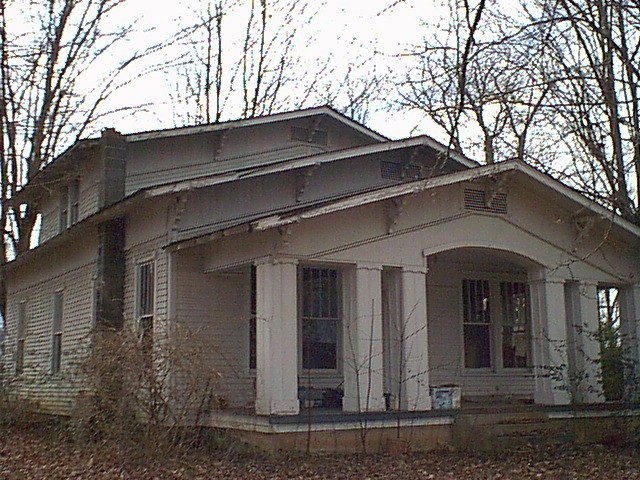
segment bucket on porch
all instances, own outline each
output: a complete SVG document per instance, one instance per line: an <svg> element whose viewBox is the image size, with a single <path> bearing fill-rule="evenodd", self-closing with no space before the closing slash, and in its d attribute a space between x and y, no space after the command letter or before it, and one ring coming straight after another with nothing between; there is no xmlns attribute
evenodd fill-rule
<svg viewBox="0 0 640 480"><path fill-rule="evenodd" d="M430 391L433 409L453 409L460 408L461 398L461 388L456 385L444 385L440 386L434 386L430 387Z"/></svg>

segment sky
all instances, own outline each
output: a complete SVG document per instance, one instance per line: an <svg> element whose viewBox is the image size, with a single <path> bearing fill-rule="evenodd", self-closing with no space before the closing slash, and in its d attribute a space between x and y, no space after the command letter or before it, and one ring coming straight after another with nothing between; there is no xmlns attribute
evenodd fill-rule
<svg viewBox="0 0 640 480"><path fill-rule="evenodd" d="M427 18L437 24L438 12L444 12L439 1L400 0L328 0L318 1L310 0L307 12L316 11L313 20L298 31L298 40L307 47L297 50L300 57L299 65L307 72L313 72L322 66L323 59L329 58L338 69L346 69L349 62L357 58L374 58L373 63L366 64L362 73L394 67L411 46L419 43L425 30L421 23ZM147 73L141 78L133 81L121 91L111 105L118 108L141 104L148 106L139 109L132 115L111 116L108 121L117 125L99 125L103 127L111 126L125 132L174 127L175 123L174 115L176 108L170 99L173 86L166 72L158 70ZM184 0L175 4L175 8L157 8L157 3L152 0L130 0L127 10L122 12L128 17L116 21L125 21L129 18L140 18L139 26L141 42L164 42L177 25L191 21L198 2ZM421 116L415 113L391 113L387 111L370 116L367 126L393 139L405 137L418 133L425 133ZM234 18L227 18L225 34L229 35L234 29ZM236 15L238 36L243 32L243 22ZM136 48L137 37L128 40L132 48ZM251 0L241 0L245 7ZM172 55L170 47L167 56Z"/></svg>

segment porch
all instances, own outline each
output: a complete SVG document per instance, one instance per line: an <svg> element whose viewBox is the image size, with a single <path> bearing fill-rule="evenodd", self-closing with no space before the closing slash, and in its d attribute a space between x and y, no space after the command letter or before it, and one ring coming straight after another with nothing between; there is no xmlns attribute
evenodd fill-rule
<svg viewBox="0 0 640 480"><path fill-rule="evenodd" d="M547 406L527 405L510 402L491 402L467 404L463 402L461 409L412 412L400 411L348 413L335 409L305 408L296 416L260 416L248 411L217 411L208 419L203 426L227 430L234 436L268 451L291 451L355 453L359 452L400 453L440 449L471 449L475 451L509 449L526 444L560 445L566 443L579 444L622 442L629 439L638 421L640 408L638 404L613 403L575 406Z"/></svg>
<svg viewBox="0 0 640 480"><path fill-rule="evenodd" d="M427 423L443 417L439 411L432 411L431 387L453 385L460 388L464 398L515 400L543 405L589 404L603 402L598 364L599 346L593 334L598 329L597 282L566 278L563 271L548 271L539 263L514 252L487 248L461 247L423 255L421 265L388 264L357 260L346 262L335 259L316 260L268 256L229 268L207 268L206 250L177 253L171 262L177 279L174 317L197 326L210 344L211 353L205 361L223 377L219 396L229 408L272 420L278 416L299 417L304 406L328 407L324 399L329 393L333 406L346 415L377 414L390 419L397 412L429 412ZM309 402L305 392L315 392L317 403Z"/></svg>

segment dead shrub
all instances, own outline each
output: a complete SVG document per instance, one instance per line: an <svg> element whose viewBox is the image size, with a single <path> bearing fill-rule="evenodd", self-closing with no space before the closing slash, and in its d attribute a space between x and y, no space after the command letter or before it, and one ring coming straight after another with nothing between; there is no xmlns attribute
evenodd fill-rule
<svg viewBox="0 0 640 480"><path fill-rule="evenodd" d="M112 443L129 452L138 451L144 455L158 457L197 445L202 442L202 419L211 411L210 399L214 397L220 375L206 366L205 357L207 353L196 333L181 325L172 325L172 327L154 335L153 341L150 345L131 328L117 329L99 328L93 334L90 354L82 369L83 388L78 395L70 424L74 438L82 442Z"/></svg>

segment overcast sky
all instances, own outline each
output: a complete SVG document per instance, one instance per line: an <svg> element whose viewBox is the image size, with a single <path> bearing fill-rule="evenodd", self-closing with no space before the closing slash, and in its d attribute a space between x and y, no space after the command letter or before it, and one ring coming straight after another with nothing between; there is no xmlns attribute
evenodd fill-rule
<svg viewBox="0 0 640 480"><path fill-rule="evenodd" d="M324 0L320 2L310 0L307 12L315 12L313 21L299 30L298 39L302 45L308 45L295 52L300 56L303 69L308 72L315 72L324 58L329 58L338 67L346 65L355 58L374 58L375 62L367 65L360 73L365 74L374 67L380 69L395 65L399 56L408 51L410 46L417 44L425 33L423 22L428 21L437 24L439 12L443 12L440 1L434 0L406 0L397 2L393 0ZM112 103L116 108L145 103L148 107L137 110L135 115L109 118L109 123L118 122L113 126L124 132L173 127L175 123L172 113L174 108L169 99L171 86L166 72L157 71L131 83ZM126 13L128 18L140 17L139 29L143 32L139 37L145 42L162 42L175 30L177 25L192 21L196 2L183 1L173 4L171 8L159 8L155 0L130 0ZM437 132L425 132L421 129L412 130L421 119L417 114L392 114L386 113L372 116L367 126L391 138L399 138L418 133L432 133L437 137ZM228 18L224 27L227 34L232 30L233 18ZM137 37L130 40L131 48L136 48ZM244 27L240 20L236 31L241 33ZM248 5L250 0L244 0Z"/></svg>

